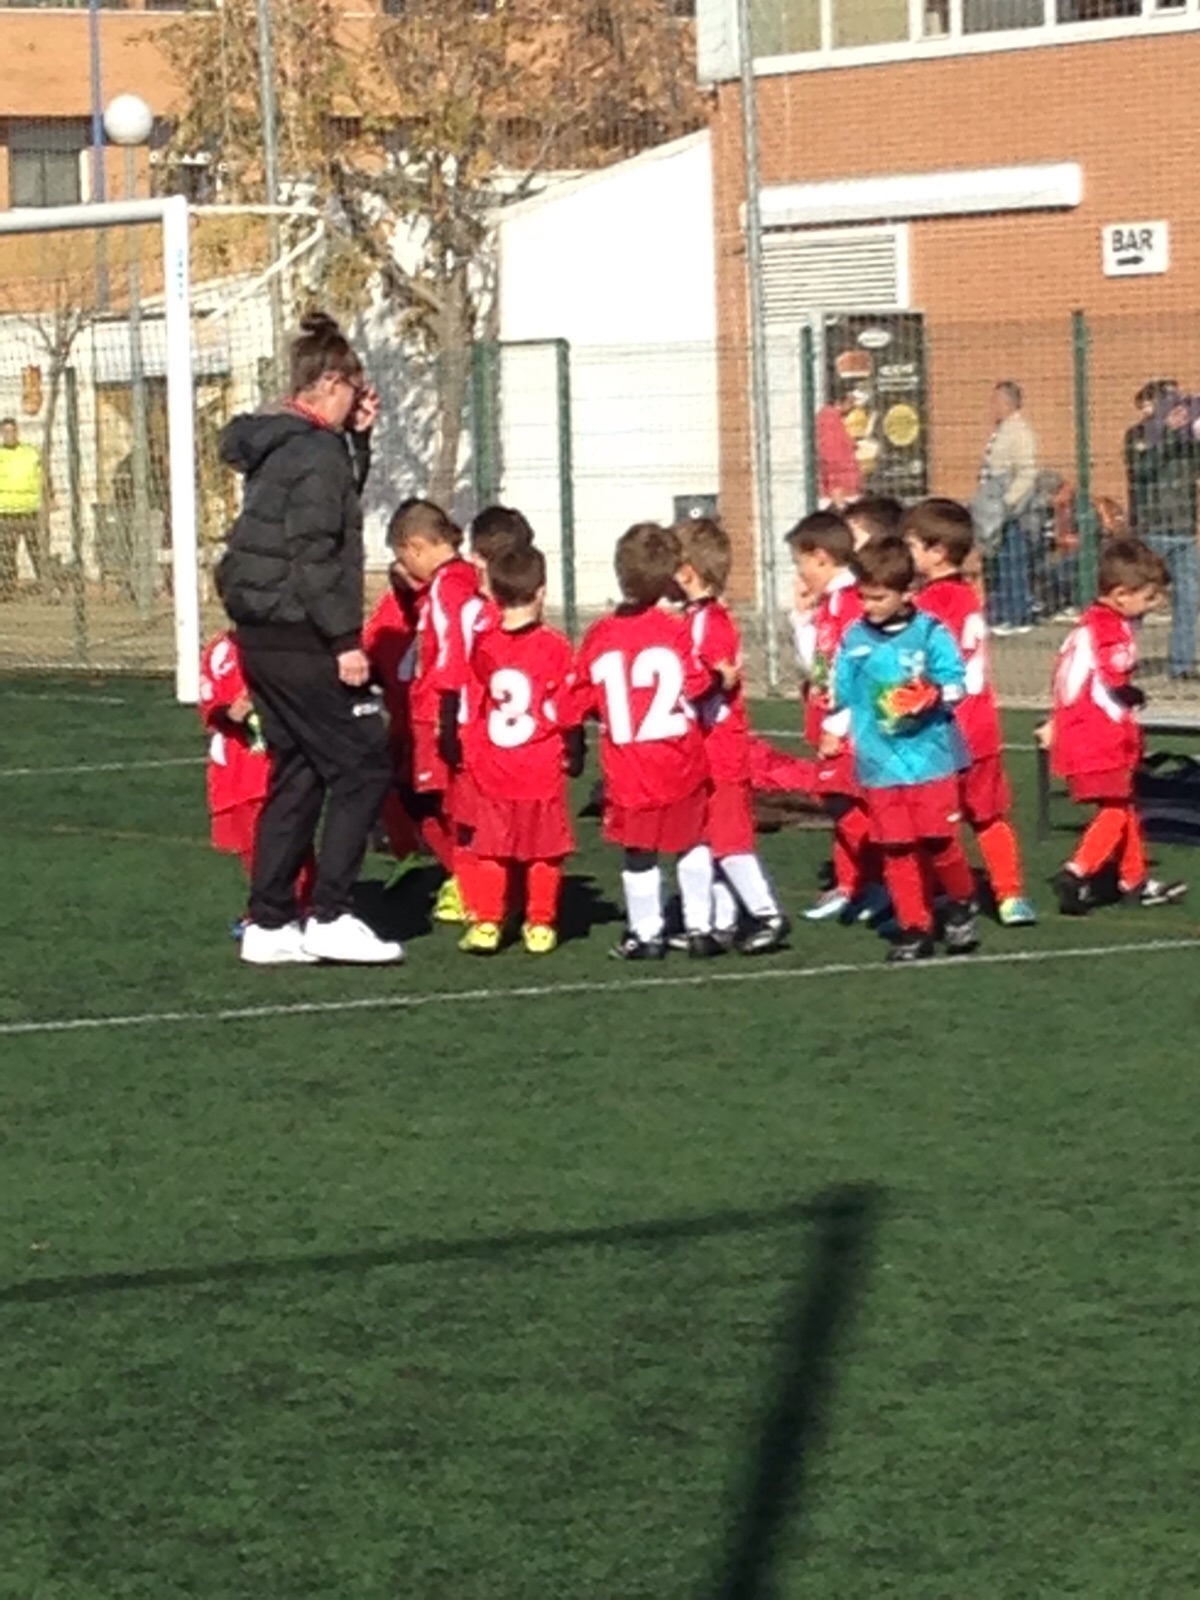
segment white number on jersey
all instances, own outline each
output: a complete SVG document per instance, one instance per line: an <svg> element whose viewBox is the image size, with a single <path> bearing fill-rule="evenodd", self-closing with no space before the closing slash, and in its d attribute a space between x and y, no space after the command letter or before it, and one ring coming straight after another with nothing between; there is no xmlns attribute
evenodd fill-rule
<svg viewBox="0 0 1200 1600"><path fill-rule="evenodd" d="M988 658L987 629L984 617L979 613L973 613L964 621L960 645L966 669L965 678L966 695L971 696L982 696L987 688Z"/></svg>
<svg viewBox="0 0 1200 1600"><path fill-rule="evenodd" d="M607 652L594 662L591 669L592 682L603 687L606 703L605 720L609 736L616 746L681 738L688 732L689 716L683 708L684 668L678 655L666 646L652 646L641 651L632 661L626 683L624 656L618 651ZM652 689L653 697L640 726L634 729L630 689Z"/></svg>
<svg viewBox="0 0 1200 1600"><path fill-rule="evenodd" d="M527 675L516 668L499 668L492 674L489 684L489 695L495 703L488 717L488 736L491 743L499 749L516 749L529 742L535 734L537 726L535 718L530 714L533 700L533 687Z"/></svg>

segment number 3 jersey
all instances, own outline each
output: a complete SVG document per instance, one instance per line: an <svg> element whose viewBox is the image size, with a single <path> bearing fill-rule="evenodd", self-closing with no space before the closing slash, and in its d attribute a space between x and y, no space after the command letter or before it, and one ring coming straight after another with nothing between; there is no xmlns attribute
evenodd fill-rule
<svg viewBox="0 0 1200 1600"><path fill-rule="evenodd" d="M625 810L659 809L691 796L707 782L707 760L700 728L690 702L701 700L712 687L712 678L696 658L688 619L655 607L624 607L591 626L583 641L576 670L581 715L596 714L601 722L601 761L608 803Z"/></svg>
<svg viewBox="0 0 1200 1600"><path fill-rule="evenodd" d="M500 800L535 801L554 799L565 787L563 734L582 720L575 704L572 650L566 637L540 622L510 632L497 627L477 639L470 664L478 688L463 735L464 767L483 795Z"/></svg>

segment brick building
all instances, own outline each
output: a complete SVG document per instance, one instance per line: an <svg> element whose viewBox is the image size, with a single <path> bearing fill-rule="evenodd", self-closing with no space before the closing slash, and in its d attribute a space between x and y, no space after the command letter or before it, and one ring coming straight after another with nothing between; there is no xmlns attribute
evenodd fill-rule
<svg viewBox="0 0 1200 1600"><path fill-rule="evenodd" d="M1076 458L1071 312L1084 310L1090 330L1090 422L1096 491L1123 496L1121 444L1136 387L1149 376L1169 375L1200 389L1200 195L1193 180L1190 113L1200 81L1200 2L1189 0L754 0L766 289L774 386L784 393L797 376L785 356L803 319L818 311L919 312L924 384L921 456L930 489L968 494L987 433L987 397L995 379L1011 377L1023 384L1045 464L1074 477ZM699 0L700 73L714 95L713 142L721 385L721 491L723 510L734 528L751 526L747 284L743 225L744 179L734 0ZM798 484L776 485L776 532L795 515ZM1136 237L1112 232L1146 220L1161 224L1139 262ZM787 458L789 441L776 437L777 453Z"/></svg>

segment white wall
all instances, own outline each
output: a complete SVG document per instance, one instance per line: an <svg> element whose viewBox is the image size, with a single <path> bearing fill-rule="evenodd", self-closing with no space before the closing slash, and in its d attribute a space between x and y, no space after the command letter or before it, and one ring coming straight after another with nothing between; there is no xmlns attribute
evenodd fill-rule
<svg viewBox="0 0 1200 1600"><path fill-rule="evenodd" d="M554 352L548 344L513 349L528 341L567 340L570 352L577 592L582 607L603 606L615 597L610 558L616 538L635 520L671 521L674 496L716 493L718 477L715 265L713 247L711 148L708 133L700 133L586 177L563 183L502 213L497 227L499 264L498 331L502 343L500 443L503 497L528 513L551 562L553 601L559 592L560 515L558 425Z"/></svg>

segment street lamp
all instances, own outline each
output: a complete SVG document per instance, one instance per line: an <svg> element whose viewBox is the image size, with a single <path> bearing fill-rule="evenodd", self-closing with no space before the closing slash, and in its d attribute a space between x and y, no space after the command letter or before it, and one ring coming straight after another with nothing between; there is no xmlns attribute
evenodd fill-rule
<svg viewBox="0 0 1200 1600"><path fill-rule="evenodd" d="M131 573L134 598L141 617L148 617L153 605L157 568L156 552L151 534L149 508L148 412L142 341L140 269L136 228L131 228L128 260L130 408L132 442L130 455L132 502L131 539ZM125 149L125 175L126 199L137 198L137 150L148 142L153 128L153 113L145 101L135 94L125 93L113 98L104 111L104 128L109 140Z"/></svg>

